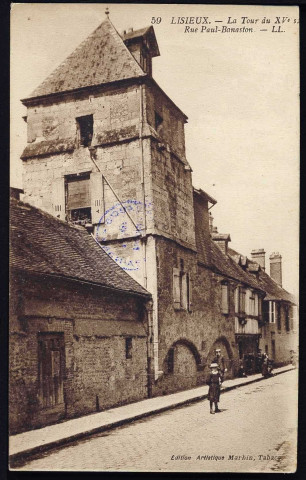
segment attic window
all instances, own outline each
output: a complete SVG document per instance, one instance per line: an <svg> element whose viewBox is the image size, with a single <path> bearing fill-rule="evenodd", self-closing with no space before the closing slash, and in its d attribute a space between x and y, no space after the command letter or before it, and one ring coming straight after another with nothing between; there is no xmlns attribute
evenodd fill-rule
<svg viewBox="0 0 306 480"><path fill-rule="evenodd" d="M88 116L84 116L76 118L78 131L79 145L82 146L87 147L91 145L93 134L93 115L86 115Z"/></svg>
<svg viewBox="0 0 306 480"><path fill-rule="evenodd" d="M157 133L158 133L160 129L159 127L161 126L163 122L163 118L156 112L155 113L155 129Z"/></svg>

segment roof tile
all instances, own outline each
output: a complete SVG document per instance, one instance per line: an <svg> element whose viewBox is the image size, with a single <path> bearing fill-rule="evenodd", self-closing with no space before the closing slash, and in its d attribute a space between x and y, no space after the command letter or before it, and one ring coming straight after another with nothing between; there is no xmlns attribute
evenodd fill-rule
<svg viewBox="0 0 306 480"><path fill-rule="evenodd" d="M145 73L130 52L108 18L98 26L96 30L75 49L31 94L28 98L33 98L77 89L116 81L131 78L145 76Z"/></svg>
<svg viewBox="0 0 306 480"><path fill-rule="evenodd" d="M72 226L36 208L12 198L10 213L11 239L10 266L34 273L60 276L92 283L108 288L115 289L129 293L147 296L151 296L144 288L133 279L113 260L107 254L86 231L84 227Z"/></svg>

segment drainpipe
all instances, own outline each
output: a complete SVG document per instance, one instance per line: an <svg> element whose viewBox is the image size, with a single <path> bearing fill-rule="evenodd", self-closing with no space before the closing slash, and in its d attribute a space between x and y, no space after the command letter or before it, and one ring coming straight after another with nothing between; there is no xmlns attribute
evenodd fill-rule
<svg viewBox="0 0 306 480"><path fill-rule="evenodd" d="M146 303L145 307L147 315L147 388L148 398L152 398L152 388L153 376L154 374L152 368L152 362L154 354L153 349L153 318L152 314L153 310L153 303L151 300Z"/></svg>
<svg viewBox="0 0 306 480"><path fill-rule="evenodd" d="M140 145L141 159L141 178L143 205L143 230L142 236L143 240L144 256L145 261L144 262L144 283L145 289L147 286L147 276L146 257L147 259L146 252L146 245L147 241L146 234L147 229L146 212L146 208L145 185L145 171L144 162L143 139L143 117L144 113L143 102L143 86L141 83L140 88L140 113L139 136Z"/></svg>
<svg viewBox="0 0 306 480"><path fill-rule="evenodd" d="M143 138L144 116L145 111L144 106L144 96L145 92L142 83L140 86L140 109L139 116L140 114L139 135L141 158L141 179L143 203L143 214L144 230L142 240L144 259L144 285L147 289L147 262L148 258L147 245L147 230L146 207L145 184L145 170L144 159ZM159 368L158 361L158 328L157 305L157 285L152 294L153 295L154 309L152 305L151 317L152 321L152 343L153 351L152 357L153 365L154 379L157 380ZM156 268L156 256L155 254L154 265Z"/></svg>

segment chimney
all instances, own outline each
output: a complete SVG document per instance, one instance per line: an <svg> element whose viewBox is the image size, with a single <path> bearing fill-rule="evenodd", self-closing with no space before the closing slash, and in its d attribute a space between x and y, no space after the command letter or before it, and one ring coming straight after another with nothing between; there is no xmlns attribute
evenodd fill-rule
<svg viewBox="0 0 306 480"><path fill-rule="evenodd" d="M251 255L252 260L260 265L261 269L265 271L265 257L266 251L265 253L264 249L258 249L256 250L252 250Z"/></svg>
<svg viewBox="0 0 306 480"><path fill-rule="evenodd" d="M24 190L19 188L11 187L10 188L10 197L15 199L20 200L20 195L24 193Z"/></svg>
<svg viewBox="0 0 306 480"><path fill-rule="evenodd" d="M270 255L269 260L270 258L270 277L280 286L282 286L282 258L279 252L275 252Z"/></svg>
<svg viewBox="0 0 306 480"><path fill-rule="evenodd" d="M131 27L124 31L122 35L122 39L129 50L144 71L150 76L152 76L152 58L160 55L158 46L153 27L151 26L139 30L135 30Z"/></svg>
<svg viewBox="0 0 306 480"><path fill-rule="evenodd" d="M228 243L231 239L229 234L224 234L218 233L217 228L218 227L213 227L213 230L211 235L213 240L219 247L225 255L227 255Z"/></svg>

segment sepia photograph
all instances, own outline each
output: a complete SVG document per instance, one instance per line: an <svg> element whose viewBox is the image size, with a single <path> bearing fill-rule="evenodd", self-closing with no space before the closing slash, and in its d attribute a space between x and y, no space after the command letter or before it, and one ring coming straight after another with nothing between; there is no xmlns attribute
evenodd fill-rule
<svg viewBox="0 0 306 480"><path fill-rule="evenodd" d="M95 472L164 472L295 473L297 466L299 335L299 206L300 124L299 7L258 5L83 3L11 3L10 226L9 391L9 470L14 471Z"/></svg>

